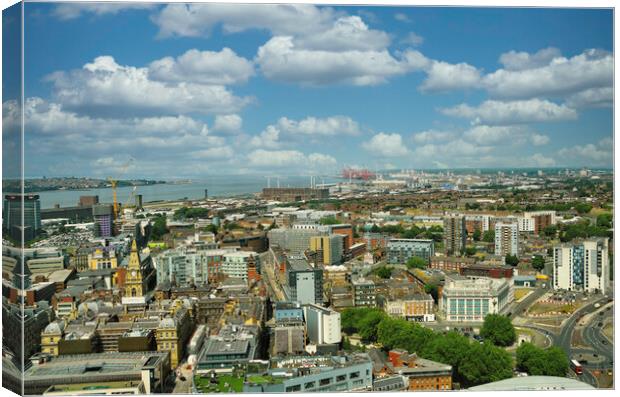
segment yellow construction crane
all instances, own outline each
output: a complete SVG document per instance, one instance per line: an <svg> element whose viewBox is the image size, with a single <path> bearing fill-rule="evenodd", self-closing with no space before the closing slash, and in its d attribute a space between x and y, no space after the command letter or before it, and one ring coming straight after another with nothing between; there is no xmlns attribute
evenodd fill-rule
<svg viewBox="0 0 620 397"><path fill-rule="evenodd" d="M120 211L119 206L117 199L117 193L116 189L118 180L111 177L107 178L111 185L113 193L113 210L114 220L117 220ZM119 177L125 174L125 173L134 160L131 156L130 159L120 168L121 172L120 171Z"/></svg>
<svg viewBox="0 0 620 397"><path fill-rule="evenodd" d="M110 177L107 178L111 185L113 193L113 212L114 218L112 219L116 220L118 216L118 208L117 193L116 188L117 184L117 180L115 180Z"/></svg>

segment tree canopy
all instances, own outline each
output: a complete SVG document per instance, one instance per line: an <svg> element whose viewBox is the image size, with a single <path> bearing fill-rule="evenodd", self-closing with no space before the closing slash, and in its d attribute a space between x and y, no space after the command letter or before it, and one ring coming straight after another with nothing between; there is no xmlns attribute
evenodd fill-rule
<svg viewBox="0 0 620 397"><path fill-rule="evenodd" d="M517 256L515 255L507 254L505 258L505 261L507 265L513 266L517 266L519 262L519 260Z"/></svg>
<svg viewBox="0 0 620 397"><path fill-rule="evenodd" d="M545 264L545 260L543 256L539 255L534 255L531 262L533 268L540 271L540 270L544 269Z"/></svg>
<svg viewBox="0 0 620 397"><path fill-rule="evenodd" d="M156 216L153 220L153 224L151 232L151 238L154 240L161 240L163 236L168 232L166 217L164 216Z"/></svg>
<svg viewBox="0 0 620 397"><path fill-rule="evenodd" d="M495 240L495 234L494 230L488 230L484 232L482 239L485 242L489 243L493 243Z"/></svg>
<svg viewBox="0 0 620 397"><path fill-rule="evenodd" d="M505 316L497 314L488 314L485 318L480 331L481 336L495 345L504 347L512 345L516 340L516 331L510 319Z"/></svg>
<svg viewBox="0 0 620 397"><path fill-rule="evenodd" d="M487 342L481 344L455 332L438 333L417 323L390 317L379 309L363 308L346 309L342 314L342 328L345 333L358 332L363 340L379 342L386 350L401 348L424 358L452 365L454 380L467 387L508 378L512 376L513 363L510 354L503 349Z"/></svg>
<svg viewBox="0 0 620 397"><path fill-rule="evenodd" d="M428 262L424 259L416 256L412 256L414 257L409 258L406 263L407 268L412 269L412 268L425 269L427 268Z"/></svg>
<svg viewBox="0 0 620 397"><path fill-rule="evenodd" d="M524 342L516 349L516 366L518 370L526 372L530 375L535 375L556 376L561 377L565 376L568 369L568 359L565 352L560 348L555 346L545 349L539 348L529 342Z"/></svg>

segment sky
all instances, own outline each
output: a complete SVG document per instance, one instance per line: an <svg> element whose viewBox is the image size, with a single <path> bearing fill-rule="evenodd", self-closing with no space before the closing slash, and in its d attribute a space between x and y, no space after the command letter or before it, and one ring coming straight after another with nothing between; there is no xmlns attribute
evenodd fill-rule
<svg viewBox="0 0 620 397"><path fill-rule="evenodd" d="M600 9L377 7L333 7L305 5L161 4L61 4L25 3L25 176L110 176L161 178L194 178L211 174L314 175L336 174L343 166L375 169L535 167L613 167L613 11ZM19 103L5 94L3 124L5 130L15 129Z"/></svg>

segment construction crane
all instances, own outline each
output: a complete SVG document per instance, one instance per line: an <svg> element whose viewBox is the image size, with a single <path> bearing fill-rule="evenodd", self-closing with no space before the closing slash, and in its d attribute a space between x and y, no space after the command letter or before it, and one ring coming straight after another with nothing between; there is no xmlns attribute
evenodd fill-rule
<svg viewBox="0 0 620 397"><path fill-rule="evenodd" d="M131 164L132 164L134 160L131 156L128 161L124 164L120 168L119 178L113 179L115 178L109 177L107 179L111 185L113 193L113 208L114 220L118 220L119 211L119 207L117 199L117 192L116 190L118 179L123 176Z"/></svg>

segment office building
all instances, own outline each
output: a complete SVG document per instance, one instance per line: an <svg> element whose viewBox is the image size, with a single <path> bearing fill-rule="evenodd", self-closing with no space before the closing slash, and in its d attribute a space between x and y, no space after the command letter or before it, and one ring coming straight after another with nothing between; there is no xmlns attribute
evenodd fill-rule
<svg viewBox="0 0 620 397"><path fill-rule="evenodd" d="M311 343L316 345L333 344L338 344L341 340L341 314L335 311L318 305L309 304L304 306L307 332L308 338Z"/></svg>
<svg viewBox="0 0 620 397"><path fill-rule="evenodd" d="M353 244L353 229L351 224L335 224L333 225L328 225L328 229L330 234L337 234L345 236L344 243L343 241L344 247L345 252L349 250Z"/></svg>
<svg viewBox="0 0 620 397"><path fill-rule="evenodd" d="M318 263L324 265L333 265L341 263L343 259L344 250L343 249L345 240L346 242L346 236L338 234L331 234L326 236L314 236L310 238L310 250L317 252L318 256Z"/></svg>
<svg viewBox="0 0 620 397"><path fill-rule="evenodd" d="M376 307L377 303L376 292L376 288L375 283L371 280L361 278L352 281L353 291L353 300L354 306L358 307L359 306Z"/></svg>
<svg viewBox="0 0 620 397"><path fill-rule="evenodd" d="M92 206L92 211L94 222L94 233L95 237L101 237L105 238L110 237L114 235L114 215L113 206L110 204L97 204Z"/></svg>
<svg viewBox="0 0 620 397"><path fill-rule="evenodd" d="M299 302L295 302L277 301L274 305L274 313L273 315L276 323L283 324L292 324L290 323L298 324L304 322L304 310Z"/></svg>
<svg viewBox="0 0 620 397"><path fill-rule="evenodd" d="M21 245L22 237L25 242L34 239L38 234L41 229L41 212L39 195L33 194L24 194L12 193L5 195L3 209L3 229L10 237Z"/></svg>
<svg viewBox="0 0 620 397"><path fill-rule="evenodd" d="M231 252L224 254L224 259L222 263L221 272L228 277L240 279L247 283L254 282L260 280L260 262L258 254L255 252L237 251L239 252Z"/></svg>
<svg viewBox="0 0 620 397"><path fill-rule="evenodd" d="M467 234L465 220L467 219L463 216L446 216L443 221L445 254L448 256L463 255L465 251L466 245Z"/></svg>
<svg viewBox="0 0 620 397"><path fill-rule="evenodd" d="M196 368L197 375L208 374L213 370L223 371L232 370L232 368L246 365L249 361L254 360L258 344L258 327L227 325L219 331L218 335L212 335L206 341L198 357Z"/></svg>
<svg viewBox="0 0 620 397"><path fill-rule="evenodd" d="M272 330L273 343L271 351L274 356L279 355L295 355L304 353L305 349L306 332L303 323L299 324L283 325L277 325Z"/></svg>
<svg viewBox="0 0 620 397"><path fill-rule="evenodd" d="M329 196L329 189L325 188L263 188L262 195L263 199L284 202L295 202L313 200L327 199Z"/></svg>
<svg viewBox="0 0 620 397"><path fill-rule="evenodd" d="M276 246L293 254L301 254L310 248L310 238L317 236L324 236L328 234L327 231L323 231L315 229L286 229L280 228L270 230L267 234L270 247Z"/></svg>
<svg viewBox="0 0 620 397"><path fill-rule="evenodd" d="M516 222L510 223L498 222L495 226L495 255L501 256L512 255L518 255L519 235L518 225Z"/></svg>
<svg viewBox="0 0 620 397"><path fill-rule="evenodd" d="M553 288L558 289L605 293L608 291L610 265L608 243L607 238L598 238L594 239L589 239L573 243L558 245L553 248Z"/></svg>
<svg viewBox="0 0 620 397"><path fill-rule="evenodd" d="M323 300L323 274L322 270L313 268L305 259L299 258L287 258L286 263L286 283L283 287L284 292L289 301L296 301L302 304L322 304Z"/></svg>
<svg viewBox="0 0 620 397"><path fill-rule="evenodd" d="M193 329L193 325L188 308L182 306L176 308L171 315L161 320L156 331L157 351L162 352L166 351L170 353L170 362L171 368L176 368L184 355L187 344Z"/></svg>
<svg viewBox="0 0 620 397"><path fill-rule="evenodd" d="M428 264L434 255L434 245L433 240L423 239L403 239L405 238L395 239L397 238L388 240L387 247L388 263L393 264L406 264L409 259L413 257L418 257L424 259Z"/></svg>
<svg viewBox="0 0 620 397"><path fill-rule="evenodd" d="M471 322L482 322L487 314L504 314L507 310L510 304L514 299L514 295L511 282L503 278L499 279L483 278L470 279L459 275L446 275L445 284L442 291L442 295L439 301L440 309L446 321Z"/></svg>
<svg viewBox="0 0 620 397"><path fill-rule="evenodd" d="M157 284L169 282L180 286L184 286L189 284L202 285L206 284L211 280L215 280L219 274L221 274L225 255L232 252L230 249L203 249L187 247L182 247L174 249L170 249L155 257L154 261L157 274ZM235 262L231 260L229 263Z"/></svg>
<svg viewBox="0 0 620 397"><path fill-rule="evenodd" d="M97 195L87 195L85 196L81 196L80 195L79 200L77 205L81 207L91 207L97 204L99 204L99 196Z"/></svg>
<svg viewBox="0 0 620 397"><path fill-rule="evenodd" d="M115 250L109 246L96 248L88 257L89 269L91 270L110 269L114 269L118 267L118 259Z"/></svg>
<svg viewBox="0 0 620 397"><path fill-rule="evenodd" d="M270 376L268 382L260 383L245 382L242 392L257 393L328 392L361 391L370 391L372 387L372 362L367 353L356 353L351 355L309 356L295 356L283 358L272 358L268 372Z"/></svg>
<svg viewBox="0 0 620 397"><path fill-rule="evenodd" d="M146 394L164 391L164 385L170 371L169 353L151 352L113 352L109 353L79 354L52 356L45 354L39 354L31 358L32 365L24 372L24 391L26 395L40 395L54 385L77 385L82 388L87 383L92 390L102 389L98 385L114 381L118 382L129 381L143 382L143 388Z"/></svg>

